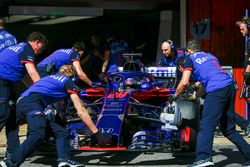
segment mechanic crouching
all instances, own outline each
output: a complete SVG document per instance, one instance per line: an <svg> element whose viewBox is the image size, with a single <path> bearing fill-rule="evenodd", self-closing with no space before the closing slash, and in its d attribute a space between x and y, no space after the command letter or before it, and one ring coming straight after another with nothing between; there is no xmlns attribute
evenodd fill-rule
<svg viewBox="0 0 250 167"><path fill-rule="evenodd" d="M232 78L222 69L219 62L217 58L211 54L200 51L200 46L199 42L195 40L192 40L187 43L187 51L189 55L185 57L183 64L183 72L181 80L176 90L175 94L170 97L169 101L172 102L182 93L189 83L190 78L191 74L204 86L207 94L205 98L205 101L200 122L200 127L199 132L197 137L196 152L196 159L194 163L189 165L189 167L201 167L214 166L212 159L212 148L215 128L219 125L219 128L224 136L228 138L231 142L235 144L240 152L245 156L246 162L241 166L246 167L250 167L250 146L236 130L235 127L235 118L234 107L236 91L234 82Z"/></svg>
<svg viewBox="0 0 250 167"><path fill-rule="evenodd" d="M88 113L83 106L77 93L77 88L71 79L71 77L75 76L76 72L75 68L71 65L65 65L60 68L59 73L45 77L40 80L23 93L17 102L17 117L18 123L26 120L28 127L27 126L28 131L26 140L15 150L11 158L7 158L0 162L2 167L13 167L20 166L24 162L27 157L33 153L40 142L44 139L45 135L46 123L48 119L48 115L44 111L47 106L48 105L61 100L65 98L70 97L73 103L78 115L92 133L92 137L97 140L101 143L109 143L110 139L100 133L95 125L92 121ZM51 127L56 137L57 143L61 144L65 147L57 147L58 161L58 167L68 166L71 167L80 167L84 166L84 164L70 159L70 146L67 133L63 133L67 130L65 128L56 123Z"/></svg>

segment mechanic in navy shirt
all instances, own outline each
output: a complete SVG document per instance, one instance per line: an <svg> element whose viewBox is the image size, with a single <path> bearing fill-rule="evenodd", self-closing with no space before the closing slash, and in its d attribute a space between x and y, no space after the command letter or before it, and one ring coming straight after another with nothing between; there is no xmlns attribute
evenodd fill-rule
<svg viewBox="0 0 250 167"><path fill-rule="evenodd" d="M236 91L233 79L222 69L217 58L211 54L199 51L200 47L199 42L195 40L190 40L187 45L187 50L190 55L185 58L183 65L184 70L183 73L182 78L178 86L174 95L169 98L170 102L176 99L185 89L188 86L191 72L199 82L205 87L207 95L206 94L204 106L200 122L200 129L197 137L196 154L196 161L192 164L188 166L192 167L209 166L214 166L212 159L212 148L215 128L218 125L223 135L236 145L239 150L244 156L246 159L246 163L250 163L250 146L243 138L235 129L235 123L234 119L235 115L234 111L234 107Z"/></svg>
<svg viewBox="0 0 250 167"><path fill-rule="evenodd" d="M178 54L177 50L174 44L173 45L173 41L169 39L165 40L163 40L162 43L161 47L162 51L161 59L160 60L157 65L159 66L168 67L176 67L177 65L177 61L180 57L184 55L182 52L182 54Z"/></svg>
<svg viewBox="0 0 250 167"><path fill-rule="evenodd" d="M17 42L16 37L9 33L5 28L5 23L3 19L0 19L0 52L3 52L1 51L5 49L5 48L10 46L13 45L17 44Z"/></svg>
<svg viewBox="0 0 250 167"><path fill-rule="evenodd" d="M38 81L40 77L34 65L35 61L35 55L39 55L45 48L47 44L47 38L42 34L38 32L32 32L28 37L26 42L22 42L18 44L9 47L3 50L0 54L0 113L0 132L6 125L7 149L7 154L10 153L10 155L19 144L19 140L14 140L18 134L12 133L10 132L15 124L15 119L16 117L14 111L10 111L10 107L9 102L13 97L16 91L14 87L27 73L31 78L34 83Z"/></svg>
<svg viewBox="0 0 250 167"><path fill-rule="evenodd" d="M27 137L25 141L17 148L11 157L0 162L7 166L13 166L15 165L20 166L25 160L25 159L35 151L37 145L44 139L45 135L45 131L47 122L46 115L44 111L47 106L57 101L70 97L73 102L75 108L79 117L85 124L97 139L105 141L109 138L105 138L105 136L100 133L82 104L77 91L78 89L74 83L70 78L76 75L76 71L73 65L64 65L60 67L59 73L48 76L43 78L26 90L20 97L17 102L17 116L18 122L21 122L27 120L28 130ZM68 137L67 133L60 133L63 131L67 131L67 129L58 124L53 124L55 125L51 127L56 136L56 140L64 146L62 147L57 147L58 161L58 167L65 166L84 166L84 164L69 159L70 157L70 150Z"/></svg>
<svg viewBox="0 0 250 167"><path fill-rule="evenodd" d="M83 71L80 64L80 59L82 55L83 57L85 46L82 42L76 42L71 49L61 49L57 50L49 56L43 60L37 65L37 69L41 77L48 76L46 75L52 74L58 71L62 65L69 65L73 64L73 65L76 69L78 75L81 80L87 84L91 86L92 82L91 81Z"/></svg>
<svg viewBox="0 0 250 167"><path fill-rule="evenodd" d="M243 37L246 37L247 39L247 46L246 50L247 56L247 60L245 66L244 78L246 85L248 88L248 90L244 96L246 97L244 97L248 104L248 110L250 106L249 105L250 100L249 93L250 81L249 83L250 75L250 18L246 17L243 17L241 21L237 21L236 23L237 27L238 25L241 33L242 33ZM246 132L247 136L250 137L250 122L247 127ZM249 112L248 115L249 117ZM242 122L244 122L243 120ZM247 94L249 95L246 95Z"/></svg>
<svg viewBox="0 0 250 167"><path fill-rule="evenodd" d="M108 73L116 71L117 67L119 66L123 66L125 62L125 60L123 57L123 53L127 53L129 52L128 45L126 41L121 39L115 38L109 35L108 34L106 38L107 42L105 45L104 54L104 60L102 68L102 75L107 72Z"/></svg>
<svg viewBox="0 0 250 167"><path fill-rule="evenodd" d="M241 33L242 33L243 37L247 37L247 49L246 47L247 53L247 62L245 72L246 72L245 75L245 79L249 79L250 77L250 18L248 17L243 17L241 21L237 21L236 23L237 27L238 25Z"/></svg>
<svg viewBox="0 0 250 167"><path fill-rule="evenodd" d="M195 90L193 94L189 97L189 100L195 100L201 97L203 99L204 99L206 95L206 91L204 86L198 81L191 85L191 87L194 91ZM250 126L249 121L240 116L239 114L235 113L235 122L241 129L245 131L245 135L248 137L250 137ZM183 65L185 57L184 55L183 57L179 58L177 62L178 67L182 73L183 71ZM190 81L192 80L190 76Z"/></svg>

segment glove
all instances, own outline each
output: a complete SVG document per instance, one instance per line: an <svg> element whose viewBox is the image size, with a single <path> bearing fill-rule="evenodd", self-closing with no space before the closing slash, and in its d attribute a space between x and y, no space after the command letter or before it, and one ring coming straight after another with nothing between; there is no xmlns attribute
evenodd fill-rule
<svg viewBox="0 0 250 167"><path fill-rule="evenodd" d="M102 82L91 82L91 87L97 87L102 86Z"/></svg>
<svg viewBox="0 0 250 167"><path fill-rule="evenodd" d="M103 134L99 131L96 133L91 135L91 139L90 144L91 146L104 147L108 147L112 146L112 140L111 136Z"/></svg>
<svg viewBox="0 0 250 167"><path fill-rule="evenodd" d="M174 95L172 95L168 97L170 98L168 100L171 105L173 102L174 101L178 98Z"/></svg>
<svg viewBox="0 0 250 167"><path fill-rule="evenodd" d="M198 91L199 88L194 84L196 83L193 84L190 86L192 90L197 91Z"/></svg>
<svg viewBox="0 0 250 167"><path fill-rule="evenodd" d="M105 73L103 71L102 73L98 75L99 79L103 81L105 78Z"/></svg>
<svg viewBox="0 0 250 167"><path fill-rule="evenodd" d="M51 121L55 121L55 119L57 112L54 108L49 106L49 107L46 108L44 112L45 117L46 119Z"/></svg>
<svg viewBox="0 0 250 167"><path fill-rule="evenodd" d="M244 72L243 74L245 82L246 81L249 79L250 79L250 72Z"/></svg>
<svg viewBox="0 0 250 167"><path fill-rule="evenodd" d="M189 95L187 98L188 101L195 101L196 99L196 95Z"/></svg>

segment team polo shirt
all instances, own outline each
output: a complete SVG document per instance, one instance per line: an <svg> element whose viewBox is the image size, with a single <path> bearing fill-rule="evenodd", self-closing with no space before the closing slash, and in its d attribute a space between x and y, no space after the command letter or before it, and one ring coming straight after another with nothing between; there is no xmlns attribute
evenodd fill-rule
<svg viewBox="0 0 250 167"><path fill-rule="evenodd" d="M24 92L21 96L22 97L28 96L34 93L38 94L42 96L46 106L47 105L48 105L61 100L68 97L71 94L77 94L77 87L69 77L64 76L57 73L57 74L52 75L45 77L41 79Z"/></svg>
<svg viewBox="0 0 250 167"><path fill-rule="evenodd" d="M107 69L109 69L110 66L115 65L119 66L123 66L124 62L123 53L129 52L128 51L128 46L127 42L123 41L125 40L120 40L115 39L111 40L105 47L105 50L109 50L110 52L108 67Z"/></svg>
<svg viewBox="0 0 250 167"><path fill-rule="evenodd" d="M177 66L177 62L179 58L185 55L184 50L180 49L178 49L175 51L175 55L172 59L172 57L167 57L163 54L162 53L161 58L158 64L159 66L168 67L175 67Z"/></svg>
<svg viewBox="0 0 250 167"><path fill-rule="evenodd" d="M30 44L22 42L16 45L11 46L3 50L0 54L0 78L14 82L20 81L27 73L26 69L24 65L26 63L30 63L34 64L35 59L35 55L33 50Z"/></svg>
<svg viewBox="0 0 250 167"><path fill-rule="evenodd" d="M38 67L44 67L48 65L49 64L53 63L55 66L57 71L59 70L61 66L66 65L70 65L75 61L80 61L80 56L77 52L72 49L60 49L58 50L57 50L49 56L40 62L37 66Z"/></svg>
<svg viewBox="0 0 250 167"><path fill-rule="evenodd" d="M6 48L13 45L17 44L17 41L15 37L7 31L5 29L1 29L0 32L0 52L1 52Z"/></svg>
<svg viewBox="0 0 250 167"><path fill-rule="evenodd" d="M223 70L217 58L211 54L210 53L200 52L196 52L184 58L184 65L183 63L184 70L188 70L192 71L192 73L197 80L200 81L205 88L207 93L213 91L214 91L229 85L233 82L232 78Z"/></svg>

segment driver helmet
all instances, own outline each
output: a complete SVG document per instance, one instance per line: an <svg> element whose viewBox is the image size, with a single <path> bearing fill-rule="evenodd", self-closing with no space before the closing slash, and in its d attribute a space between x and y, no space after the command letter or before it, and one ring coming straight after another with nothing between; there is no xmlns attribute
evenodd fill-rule
<svg viewBox="0 0 250 167"><path fill-rule="evenodd" d="M124 83L125 86L129 86L137 84L137 80L133 78L127 78Z"/></svg>

